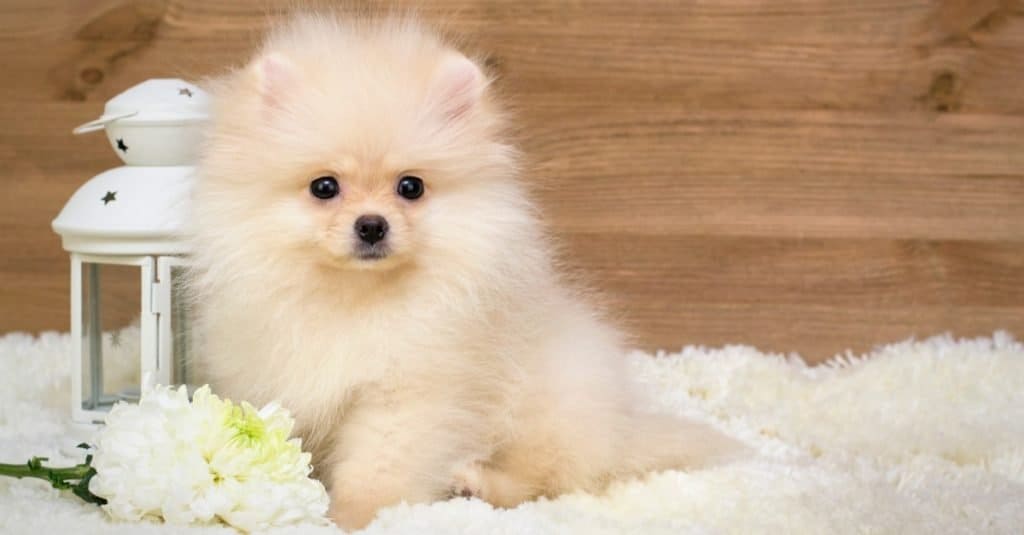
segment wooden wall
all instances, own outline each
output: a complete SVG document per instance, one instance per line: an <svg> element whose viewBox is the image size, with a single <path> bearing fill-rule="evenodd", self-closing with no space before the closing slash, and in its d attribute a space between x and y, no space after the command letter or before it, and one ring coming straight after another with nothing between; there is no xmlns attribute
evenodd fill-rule
<svg viewBox="0 0 1024 535"><path fill-rule="evenodd" d="M946 331L975 336L1003 327L1024 335L1024 8L1019 0L573 0L446 0L419 3L427 17L446 17L488 56L517 109L543 204L577 265L609 293L644 348L743 342L778 351L799 351L814 361L849 347L860 351L882 342ZM118 162L101 137L71 137L70 128L98 115L105 99L148 77L197 78L243 60L277 5L226 0L4 0L0 13L0 274L0 331L67 328L67 262L49 222L79 183Z"/></svg>

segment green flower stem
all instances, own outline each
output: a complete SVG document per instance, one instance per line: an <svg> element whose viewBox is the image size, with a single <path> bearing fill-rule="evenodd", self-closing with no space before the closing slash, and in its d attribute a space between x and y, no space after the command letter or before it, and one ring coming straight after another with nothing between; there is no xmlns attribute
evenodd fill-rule
<svg viewBox="0 0 1024 535"><path fill-rule="evenodd" d="M34 457L31 461L21 464L4 464L0 463L0 475L18 478L36 478L51 481L57 480L61 481L72 480L79 480L85 477L92 468L84 464L77 465L73 467L59 468L52 468L43 466L42 461L48 460L45 458Z"/></svg>
<svg viewBox="0 0 1024 535"><path fill-rule="evenodd" d="M35 478L48 481L55 488L62 490L70 490L77 496L89 503L105 504L107 500L91 493L88 488L89 480L96 474L96 470L91 466L92 456L88 455L85 463L76 465L72 467L56 468L44 466L43 462L49 459L44 457L34 457L23 464L0 464L0 476L8 476L18 478Z"/></svg>

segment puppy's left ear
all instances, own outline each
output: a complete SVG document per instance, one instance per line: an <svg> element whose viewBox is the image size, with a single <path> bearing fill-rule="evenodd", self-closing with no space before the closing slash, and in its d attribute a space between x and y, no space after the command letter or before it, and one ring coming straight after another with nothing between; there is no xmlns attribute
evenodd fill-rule
<svg viewBox="0 0 1024 535"><path fill-rule="evenodd" d="M432 104L450 121L456 121L468 115L479 103L482 97L487 81L481 69L472 61L458 52L450 52L439 64L434 73L429 93Z"/></svg>

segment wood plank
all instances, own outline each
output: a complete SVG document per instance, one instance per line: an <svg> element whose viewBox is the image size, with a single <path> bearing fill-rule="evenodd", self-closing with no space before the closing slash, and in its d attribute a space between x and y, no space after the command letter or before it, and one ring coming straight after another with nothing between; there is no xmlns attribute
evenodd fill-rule
<svg viewBox="0 0 1024 535"><path fill-rule="evenodd" d="M997 115L835 112L831 111L722 111L682 110L666 104L599 111L592 106L556 105L549 100L521 113L525 123L527 150L542 150L558 160L561 169L584 165L596 167L594 155L616 160L629 156L643 155L626 168L633 169L649 158L685 163L688 171L695 174L789 170L798 169L806 173L823 172L925 176L1017 176L1024 167L1024 117Z"/></svg>
<svg viewBox="0 0 1024 535"><path fill-rule="evenodd" d="M670 106L602 111L553 106L530 109L527 119L526 153L541 182L543 204L555 223L563 229L612 231L629 227L633 232L826 237L864 237L1002 240L1024 236L1024 122L1016 117L951 115L943 116L809 112L678 112Z"/></svg>
<svg viewBox="0 0 1024 535"><path fill-rule="evenodd" d="M721 0L712 3L695 0L651 0L629 4L614 0L504 2L491 0L438 0L428 3L415 0L397 0L387 6L411 7L430 20L448 21L459 31L472 34L483 33L498 26L514 28L556 28L568 33L599 29L611 35L622 34L677 33L708 41L735 39L797 43L841 43L856 45L901 42L911 39L926 43L961 39L982 42L1011 39L1024 44L1018 19L1024 11L1018 0L861 0L855 4L826 0ZM122 5L166 4L166 19L170 26L233 38L254 28L260 28L293 8L307 6L290 0L237 1L233 0L178 0L173 2L97 0L8 0L4 20L0 22L0 39L15 40L51 32L54 22L98 15ZM327 4L348 13L382 8L379 1L360 0Z"/></svg>
<svg viewBox="0 0 1024 535"><path fill-rule="evenodd" d="M534 2L528 7L504 7L493 2L457 1L426 9L431 17L458 10L453 26L466 33L502 75L501 83L513 94L555 93L565 100L584 100L610 104L644 101L670 102L707 109L766 109L941 110L1024 114L1024 95L1011 80L1024 83L1024 12L1020 6L984 0L965 12L963 22L945 13L951 3L879 1L872 12L861 6L840 6L828 1L786 3L766 10L761 2L744 0L715 7L695 2L647 2L627 9L616 2L589 2L571 6L558 2ZM191 79L210 74L246 59L261 27L271 18L250 5L220 2L171 4L166 11L135 9L128 14L111 2L94 2L92 8L77 7L80 19L58 18L55 24L12 32L20 38L0 40L0 53L11 63L8 69L48 81L46 92L31 84L9 83L0 89L3 99L87 98L100 102L141 79L174 73ZM41 50L34 38L42 32L52 45ZM132 28L150 26L153 30L133 33ZM28 18L35 10L25 10L17 18Z"/></svg>
<svg viewBox="0 0 1024 535"><path fill-rule="evenodd" d="M1024 177L909 177L847 173L806 173L797 168L787 172L711 175L700 175L686 170L685 163L667 162L662 171L644 171L587 173L586 168L563 173L543 172L549 183L538 197L552 223L563 230L615 232L627 227L633 233L669 234L682 233L715 236L776 236L818 238L953 239L986 241L1020 239L1024 234L1024 224L1019 213L1024 201Z"/></svg>
<svg viewBox="0 0 1024 535"><path fill-rule="evenodd" d="M609 288L629 298L629 302L669 302L676 298L692 305L736 304L741 305L771 304L815 306L824 304L860 308L903 306L941 307L958 306L1024 307L1024 240L1013 242L946 241L863 239L804 239L798 238L697 236L683 235L657 236L632 234L626 230L613 233L575 232L564 234L567 263L582 266L599 288Z"/></svg>
<svg viewBox="0 0 1024 535"><path fill-rule="evenodd" d="M975 48L951 46L925 51L912 46L890 46L798 45L751 42L702 43L679 37L668 42L619 43L600 35L572 39L562 36L534 35L528 51L525 45L499 47L502 75L510 93L529 95L548 92L560 94L567 101L579 100L612 105L646 101L665 102L704 109L818 109L888 111L960 111L978 113L1024 113L1024 97L1005 81L1024 79L1021 69L1024 46Z"/></svg>
<svg viewBox="0 0 1024 535"><path fill-rule="evenodd" d="M950 46L924 54L913 47L882 46L878 47L811 46L745 42L703 43L680 38L664 43L616 43L601 35L576 38L533 32L491 37L493 41L479 47L492 52L490 59L499 76L498 85L507 92L528 99L534 95L556 95L565 101L582 101L622 106L637 102L666 102L705 109L820 109L884 111L952 111L1024 114L1024 96L1014 88L1024 78L1021 69L1024 46L977 48ZM182 35L179 42L168 36L151 46L111 44L93 51L72 47L49 60L51 87L43 94L13 83L0 89L0 97L32 100L66 95L70 86L101 103L122 89L147 78L171 75L196 80L247 60L252 47ZM20 70L40 70L29 44L6 47L12 57L23 57L27 65L13 65ZM86 86L81 78L102 76L102 85ZM117 63L106 64L97 54L120 55Z"/></svg>
<svg viewBox="0 0 1024 535"><path fill-rule="evenodd" d="M25 273L26 267L20 265L17 271L4 270L4 284L0 289L0 332L4 333L21 331L33 333L43 331L57 331L66 332L70 330L70 318L69 285L66 279L55 278L57 271L46 268L42 271L29 274ZM63 274L67 277L67 266Z"/></svg>
<svg viewBox="0 0 1024 535"><path fill-rule="evenodd" d="M991 243L865 240L819 240L573 233L566 235L564 256L568 265L584 267L583 278L609 310L631 334L636 345L648 349L673 349L685 344L723 345L740 341L766 350L801 353L809 362L819 362L848 349L860 353L882 343L949 332L962 336L988 335L997 330L1024 332L1024 242Z"/></svg>

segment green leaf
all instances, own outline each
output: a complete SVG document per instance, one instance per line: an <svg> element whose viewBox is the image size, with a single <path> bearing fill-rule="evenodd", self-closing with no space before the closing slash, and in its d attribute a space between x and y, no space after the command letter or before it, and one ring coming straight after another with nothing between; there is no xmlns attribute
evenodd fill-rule
<svg viewBox="0 0 1024 535"><path fill-rule="evenodd" d="M94 503L100 505L104 505L108 502L106 499L92 494L89 490L89 482L97 473L95 469L90 469L86 474L72 490L73 493L89 503Z"/></svg>

